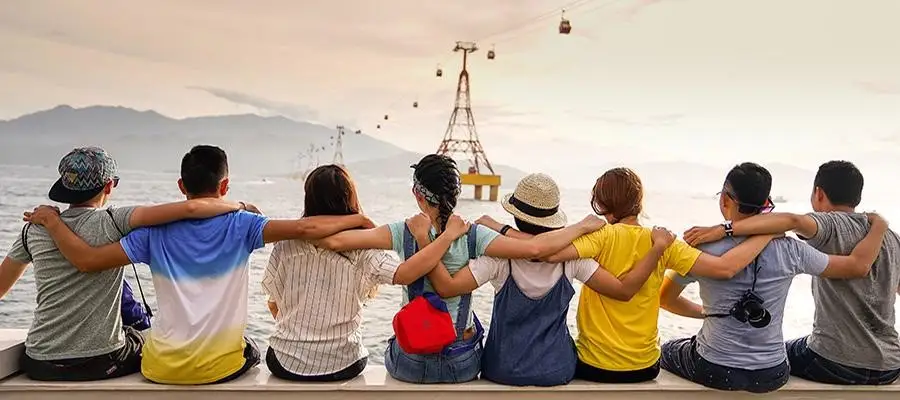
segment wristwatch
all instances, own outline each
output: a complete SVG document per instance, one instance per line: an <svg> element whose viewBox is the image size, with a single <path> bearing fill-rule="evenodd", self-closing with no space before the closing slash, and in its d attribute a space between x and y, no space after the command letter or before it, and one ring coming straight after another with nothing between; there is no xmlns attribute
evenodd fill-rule
<svg viewBox="0 0 900 400"><path fill-rule="evenodd" d="M726 237L732 237L733 235L733 226L732 221L728 220L726 220L721 224L724 228Z"/></svg>

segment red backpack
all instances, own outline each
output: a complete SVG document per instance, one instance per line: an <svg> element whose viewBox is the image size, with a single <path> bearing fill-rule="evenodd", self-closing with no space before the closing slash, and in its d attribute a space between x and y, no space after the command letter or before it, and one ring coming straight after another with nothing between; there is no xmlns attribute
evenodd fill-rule
<svg viewBox="0 0 900 400"><path fill-rule="evenodd" d="M424 292L425 276L407 286L408 302L393 318L393 327L397 343L406 354L433 354L447 350L466 329L468 314L471 304L471 293L460 296L456 327L453 323L446 304L436 293ZM404 259L407 260L418 251L417 245L408 227L405 227L404 238ZM467 235L467 241L470 259L476 258L476 225L472 225ZM476 318L476 324L479 331L484 332Z"/></svg>

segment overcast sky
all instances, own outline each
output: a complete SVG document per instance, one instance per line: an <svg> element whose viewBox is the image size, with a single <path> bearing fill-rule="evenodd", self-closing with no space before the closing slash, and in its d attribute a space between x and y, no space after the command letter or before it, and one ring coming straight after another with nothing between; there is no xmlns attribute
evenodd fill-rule
<svg viewBox="0 0 900 400"><path fill-rule="evenodd" d="M896 0L387 0L209 0L99 1L0 0L0 118L9 118L62 103L77 106L111 104L154 110L176 117L247 112L282 115L329 124L348 123L378 137L417 151L433 151L442 136L451 107L460 58L451 51L455 40L478 40L481 50L474 54L470 67L475 117L489 157L496 163L553 170L562 162L590 164L596 160L685 159L727 164L737 159L791 162L812 170L823 158L854 158L869 151L900 155L900 1ZM559 8L568 3L573 35L555 34ZM442 80L433 76L438 62L445 68ZM497 59L485 60L486 51L495 45Z"/></svg>

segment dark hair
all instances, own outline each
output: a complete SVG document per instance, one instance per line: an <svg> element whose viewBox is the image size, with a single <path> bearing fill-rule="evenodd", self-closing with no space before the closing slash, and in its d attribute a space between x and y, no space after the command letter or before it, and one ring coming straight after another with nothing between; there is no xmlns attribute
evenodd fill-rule
<svg viewBox="0 0 900 400"><path fill-rule="evenodd" d="M735 166L731 169L726 178L726 184L725 193L738 203L738 212L745 214L756 214L766 207L771 190L772 178L768 170L757 163L746 162Z"/></svg>
<svg viewBox="0 0 900 400"><path fill-rule="evenodd" d="M526 222L514 217L514 221L518 230L524 233L532 235L537 235L557 230L563 228L552 228L540 226L530 223Z"/></svg>
<svg viewBox="0 0 900 400"><path fill-rule="evenodd" d="M852 163L848 161L829 161L820 166L814 180L814 186L821 188L829 200L833 205L854 207L858 206L861 201L862 190L864 183L864 179L859 169Z"/></svg>
<svg viewBox="0 0 900 400"><path fill-rule="evenodd" d="M457 200L461 190L460 185L459 171L454 160L444 155L431 154L424 157L414 166L414 179L436 198L425 200L430 204L438 208L438 218L437 223L442 233L457 204Z"/></svg>
<svg viewBox="0 0 900 400"><path fill-rule="evenodd" d="M226 153L219 147L208 145L199 145L193 147L188 153L184 155L181 165L181 178L185 189L188 193L193 195L214 193L217 191L219 183L228 175L228 163Z"/></svg>
<svg viewBox="0 0 900 400"><path fill-rule="evenodd" d="M597 179L592 191L591 205L595 213L602 215L611 214L617 221L630 216L638 216L642 211L643 189L642 183L638 175L629 168L620 167L608 170L602 176Z"/></svg>
<svg viewBox="0 0 900 400"><path fill-rule="evenodd" d="M322 215L347 215L358 214L361 210L356 189L353 181L349 174L343 167L335 165L324 165L316 168L311 172L306 179L304 187L305 193L303 217Z"/></svg>

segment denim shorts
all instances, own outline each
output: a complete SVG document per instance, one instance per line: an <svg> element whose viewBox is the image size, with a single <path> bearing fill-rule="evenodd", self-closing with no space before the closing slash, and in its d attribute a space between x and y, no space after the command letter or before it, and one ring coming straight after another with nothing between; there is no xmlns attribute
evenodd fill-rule
<svg viewBox="0 0 900 400"><path fill-rule="evenodd" d="M405 382L422 384L441 383L459 383L471 381L477 379L480 372L483 347L480 338L474 344L471 350L451 356L440 354L432 354L424 355L404 353L393 337L389 341L385 356L385 367L392 378Z"/></svg>

